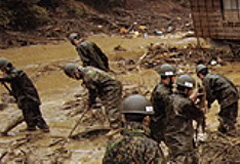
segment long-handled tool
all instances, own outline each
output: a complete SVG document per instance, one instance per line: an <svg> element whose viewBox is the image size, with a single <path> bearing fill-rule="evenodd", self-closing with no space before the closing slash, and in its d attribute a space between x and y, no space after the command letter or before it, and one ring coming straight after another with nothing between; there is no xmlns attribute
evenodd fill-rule
<svg viewBox="0 0 240 164"><path fill-rule="evenodd" d="M12 90L7 86L5 82L1 82L2 85L6 88L10 95L14 95L12 93Z"/></svg>
<svg viewBox="0 0 240 164"><path fill-rule="evenodd" d="M87 107L77 122L71 130L68 136L68 138L70 138L75 130L81 122L86 113L89 111L90 107Z"/></svg>

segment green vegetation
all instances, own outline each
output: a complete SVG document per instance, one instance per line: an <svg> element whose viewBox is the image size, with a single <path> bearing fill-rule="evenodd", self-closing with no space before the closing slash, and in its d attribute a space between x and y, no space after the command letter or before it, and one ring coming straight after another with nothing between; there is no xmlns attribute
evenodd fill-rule
<svg viewBox="0 0 240 164"><path fill-rule="evenodd" d="M48 16L48 13L45 8L38 6L38 4L39 0L1 0L0 5L0 26L3 28L10 28L16 30L26 30L33 29L40 25L42 25L46 23L50 20Z"/></svg>
<svg viewBox="0 0 240 164"><path fill-rule="evenodd" d="M65 16L69 15L68 16L77 18L81 18L86 12L84 8L77 6L75 0L69 0L68 1L64 0L0 0L0 29L8 29L20 31L24 31L33 30L40 26L44 25L51 22L51 21L57 13L57 8L61 8L62 13L66 13ZM103 9L104 12L108 7L119 7L124 5L125 0L76 0L77 1L82 2L96 9Z"/></svg>

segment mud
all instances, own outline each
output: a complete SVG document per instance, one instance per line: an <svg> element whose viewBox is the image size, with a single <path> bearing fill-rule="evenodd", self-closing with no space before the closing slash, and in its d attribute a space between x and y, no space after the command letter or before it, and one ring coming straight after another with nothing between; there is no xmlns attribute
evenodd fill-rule
<svg viewBox="0 0 240 164"><path fill-rule="evenodd" d="M41 107L43 115L50 126L51 132L46 134L39 131L31 133L20 132L20 129L25 128L24 122L11 131L7 137L0 137L0 158L3 163L13 162L19 163L100 163L108 140L105 136L108 124L105 118L104 112L104 108L100 107L95 108L85 116L81 124L74 132L75 139L66 138L84 110L87 97L86 89L82 88L79 82L73 80L66 77L60 68L68 62L82 63L78 59L77 53L72 45L67 42L62 42L57 45L41 45L0 50L0 55L8 58L13 62L15 66L24 70L33 80L40 94L43 103ZM124 85L123 97L135 93L139 93L149 97L152 90L159 80L159 77L154 70L163 62L161 58L168 59L174 59L173 64L181 71L192 73L195 71L195 65L198 60L205 62L216 60L217 64L211 65L211 70L215 73L219 73L224 75L240 86L239 67L240 67L238 62L229 63L224 60L224 56L228 50L210 49L209 41L201 40L202 49L196 49L197 41L194 37L186 37L186 32L173 35L168 35L159 37L153 36L149 37L129 38L119 36L111 37L104 35L96 35L89 38L88 39L96 42L108 56L110 60L110 65ZM1 129L5 127L9 122L9 120L20 112L14 103L7 103L7 107L0 112L1 124ZM207 115L207 130L212 131L214 135L218 135L214 132L218 124L216 115L219 106L215 103ZM119 45L126 51L118 51L114 48ZM6 92L4 88L0 85L0 93L2 94ZM154 49L153 45L159 45L160 42L161 47ZM205 158L208 154L204 153L201 155ZM148 64L157 61L157 64ZM213 149L205 148L203 148L210 151ZM95 128L95 130L89 130L89 128ZM188 57L190 51L192 56ZM208 54L205 59L204 54ZM179 55L181 53L185 55Z"/></svg>
<svg viewBox="0 0 240 164"><path fill-rule="evenodd" d="M202 164L203 163L239 163L240 161L240 142L239 133L240 127L238 124L237 128L237 132L235 133L231 133L227 135L223 135L222 133L218 132L208 132L208 137L206 141L200 144L199 149Z"/></svg>

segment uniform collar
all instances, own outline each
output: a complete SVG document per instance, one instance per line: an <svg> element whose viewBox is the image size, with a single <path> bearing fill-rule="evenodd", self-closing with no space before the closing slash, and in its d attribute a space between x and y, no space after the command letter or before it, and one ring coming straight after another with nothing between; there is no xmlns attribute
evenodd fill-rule
<svg viewBox="0 0 240 164"><path fill-rule="evenodd" d="M122 130L122 134L125 135L142 135L149 136L150 134L150 129L143 124L144 123L132 122L126 122L124 129Z"/></svg>

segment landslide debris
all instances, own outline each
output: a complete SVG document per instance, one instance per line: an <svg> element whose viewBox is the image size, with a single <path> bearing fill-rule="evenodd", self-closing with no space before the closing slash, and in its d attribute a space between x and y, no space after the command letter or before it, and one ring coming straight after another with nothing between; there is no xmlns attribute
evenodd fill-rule
<svg viewBox="0 0 240 164"><path fill-rule="evenodd" d="M189 13L190 13L190 9L178 1L154 0L149 1L145 0L141 1L135 0L106 0L102 1L92 0L72 0L68 1L60 0L52 0L48 1L44 0L31 0L27 1L19 0L2 0L0 3L0 48L6 48L14 46L23 46L37 44L46 44L50 42L57 42L65 40L67 34L74 31L78 31L85 35L100 33L127 35L133 33L146 36L149 35L161 35L165 33L171 33L177 31L184 31L192 29L192 22Z"/></svg>

